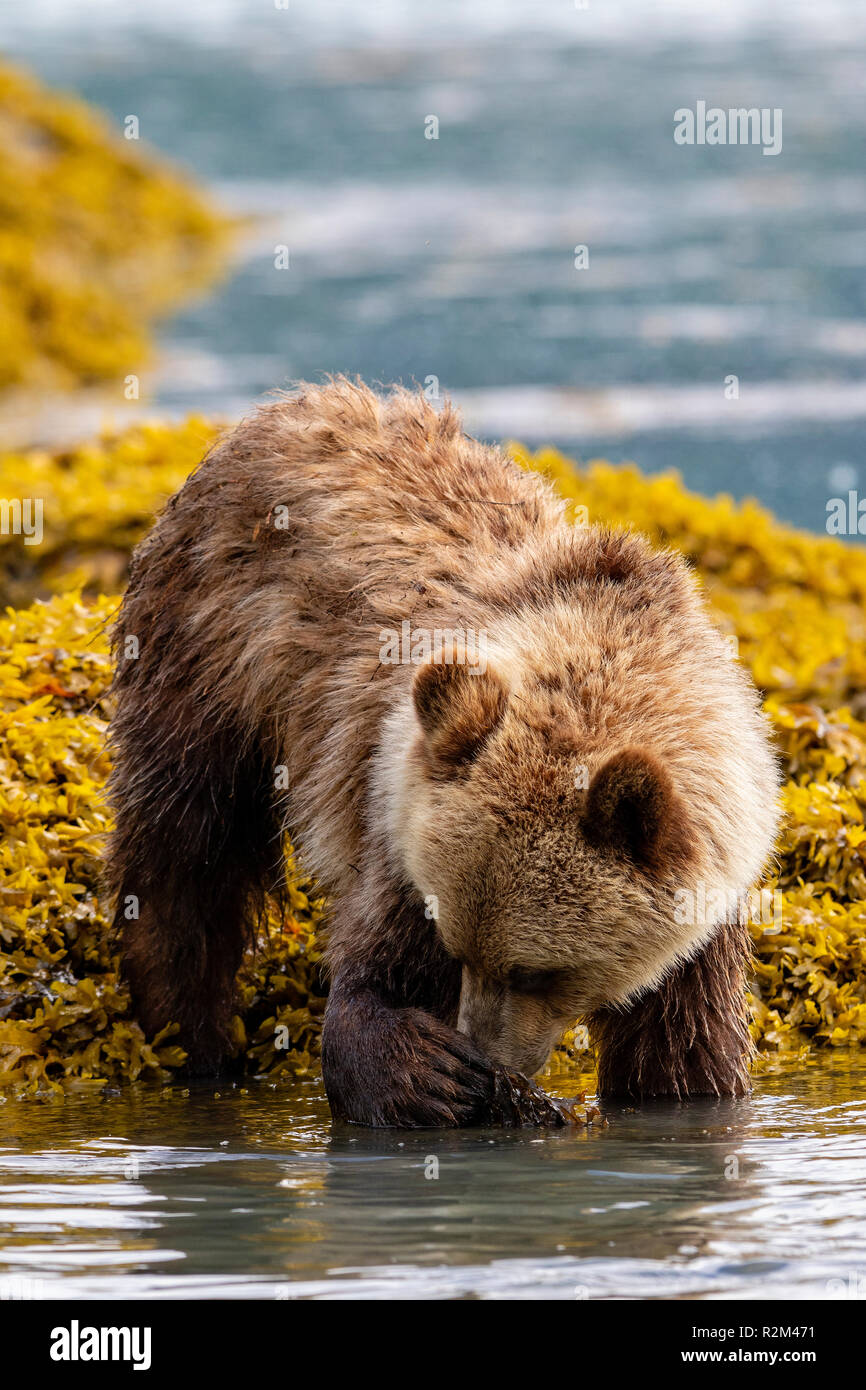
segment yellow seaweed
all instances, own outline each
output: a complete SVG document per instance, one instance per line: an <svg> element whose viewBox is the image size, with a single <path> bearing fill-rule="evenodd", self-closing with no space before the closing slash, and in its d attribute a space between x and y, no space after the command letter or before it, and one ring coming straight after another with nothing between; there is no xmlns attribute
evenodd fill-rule
<svg viewBox="0 0 866 1390"><path fill-rule="evenodd" d="M108 121L77 98L53 93L22 71L2 61L0 75L0 392L15 387L60 389L109 381L116 383L119 403L125 377L147 358L149 325L180 297L210 281L224 261L230 232L228 220L220 217L185 179L110 127Z"/></svg>

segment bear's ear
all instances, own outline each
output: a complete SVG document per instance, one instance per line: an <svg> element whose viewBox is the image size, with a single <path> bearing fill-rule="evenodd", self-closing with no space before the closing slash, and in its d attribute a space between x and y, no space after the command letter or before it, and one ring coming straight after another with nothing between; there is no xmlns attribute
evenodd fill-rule
<svg viewBox="0 0 866 1390"><path fill-rule="evenodd" d="M598 847L622 851L640 866L655 873L683 867L693 855L693 839L683 805L666 770L656 758L640 748L628 748L614 755L596 773L589 788L583 829L588 840Z"/></svg>
<svg viewBox="0 0 866 1390"><path fill-rule="evenodd" d="M422 665L416 674L413 687L414 707L424 734L431 768L447 776L455 773L472 761L484 742L501 722L507 705L508 693L500 677L489 668L481 670L478 665L433 660Z"/></svg>

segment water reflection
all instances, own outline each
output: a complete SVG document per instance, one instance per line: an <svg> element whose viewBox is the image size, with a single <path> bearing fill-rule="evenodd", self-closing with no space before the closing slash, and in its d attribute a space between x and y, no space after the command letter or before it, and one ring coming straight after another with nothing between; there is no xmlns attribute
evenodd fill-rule
<svg viewBox="0 0 866 1390"><path fill-rule="evenodd" d="M281 1090L265 1085L214 1092L212 1085L165 1098L139 1087L106 1097L83 1096L52 1104L9 1102L2 1107L0 1297L40 1296L417 1297L828 1297L855 1292L866 1282L866 1157L863 1140L866 1064L854 1054L778 1068L760 1077L748 1101L609 1108L609 1127L577 1132L371 1133L332 1123L318 1082Z"/></svg>

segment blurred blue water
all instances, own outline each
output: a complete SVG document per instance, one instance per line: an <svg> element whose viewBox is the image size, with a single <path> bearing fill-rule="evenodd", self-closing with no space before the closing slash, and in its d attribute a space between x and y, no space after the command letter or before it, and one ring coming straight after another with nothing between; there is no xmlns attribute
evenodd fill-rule
<svg viewBox="0 0 866 1390"><path fill-rule="evenodd" d="M801 0L766 4L611 1L582 10L564 0L422 6L401 0L359 7L342 0L233 0L117 7L104 0L34 0L28 9L0 16L0 40L7 51L106 108L116 122L138 114L142 136L208 180L231 208L265 215L228 284L164 328L162 368L144 383L160 407L235 413L272 386L330 371L358 372L370 380L436 381L464 406L468 427L485 437L555 443L581 456L633 457L646 471L676 465L695 489L757 494L785 518L823 530L827 498L866 484L862 442L866 403L866 178L864 172L866 8L852 0L816 7ZM675 109L707 105L782 108L784 148L773 158L756 146L678 146L673 139ZM289 247L289 269L275 269L275 247ZM575 246L588 246L588 268L575 269ZM425 120L438 117L439 140L425 139ZM739 378L739 399L726 399L725 378Z"/></svg>

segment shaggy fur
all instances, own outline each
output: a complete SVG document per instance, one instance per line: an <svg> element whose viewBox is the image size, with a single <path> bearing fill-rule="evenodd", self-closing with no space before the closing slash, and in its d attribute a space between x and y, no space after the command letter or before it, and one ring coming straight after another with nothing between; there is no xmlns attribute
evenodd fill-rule
<svg viewBox="0 0 866 1390"><path fill-rule="evenodd" d="M593 1016L605 1094L735 1094L747 1086L748 1036L742 1019L746 934L719 921L678 921L677 890L747 891L761 869L775 837L777 775L753 689L708 621L686 565L629 534L568 525L551 487L501 454L464 436L450 407L436 413L422 396L398 391L386 399L341 379L263 407L219 444L173 499L136 555L116 634L115 833L109 858L128 975L141 1020L149 1030L176 1020L193 1067L216 1067L226 1053L234 975L266 891L280 894L284 830L331 897L330 994L323 1036L323 1070L334 1113L369 1125L465 1124L484 1116L494 1087L493 1062L531 1073L542 1065L561 1030L578 1015ZM381 657L384 635L407 621L417 630L484 633L485 662L390 664ZM126 896L139 899L138 919L125 919ZM124 659L130 635L138 638L138 658Z"/></svg>

